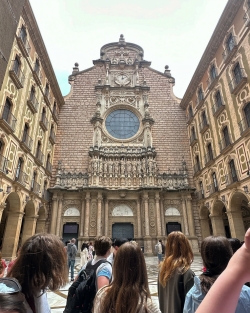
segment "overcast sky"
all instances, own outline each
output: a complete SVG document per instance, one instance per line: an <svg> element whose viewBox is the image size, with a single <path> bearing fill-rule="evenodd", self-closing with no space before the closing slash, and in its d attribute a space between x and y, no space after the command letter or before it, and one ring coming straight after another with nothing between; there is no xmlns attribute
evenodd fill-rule
<svg viewBox="0 0 250 313"><path fill-rule="evenodd" d="M124 34L125 40L140 45L144 50L144 59L152 62L151 67L163 73L165 65L169 65L172 75L176 80L174 91L175 95L182 98L210 38L228 0L128 0L124 1L116 0L30 0L35 15L48 52L63 95L66 95L69 91L68 77L71 73L74 63L78 61L80 70L93 66L92 60L100 58L100 47L110 42L117 42L120 34Z"/></svg>

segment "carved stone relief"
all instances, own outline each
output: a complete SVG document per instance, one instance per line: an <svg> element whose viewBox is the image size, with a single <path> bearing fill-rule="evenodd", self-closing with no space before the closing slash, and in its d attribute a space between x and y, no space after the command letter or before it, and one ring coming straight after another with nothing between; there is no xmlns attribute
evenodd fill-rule
<svg viewBox="0 0 250 313"><path fill-rule="evenodd" d="M64 212L64 216L80 216L80 213L78 209L76 208L69 208Z"/></svg>
<svg viewBox="0 0 250 313"><path fill-rule="evenodd" d="M120 205L114 208L112 212L112 216L133 216L133 211L127 206L123 204Z"/></svg>
<svg viewBox="0 0 250 313"><path fill-rule="evenodd" d="M90 228L89 232L90 236L96 236L96 231L97 231L96 227L97 215L97 206L96 202L92 202L91 204L90 219Z"/></svg>

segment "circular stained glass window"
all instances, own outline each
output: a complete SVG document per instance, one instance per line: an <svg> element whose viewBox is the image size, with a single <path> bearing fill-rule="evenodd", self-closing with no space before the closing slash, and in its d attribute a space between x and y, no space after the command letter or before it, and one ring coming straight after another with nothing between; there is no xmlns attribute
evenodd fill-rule
<svg viewBox="0 0 250 313"><path fill-rule="evenodd" d="M130 138L135 135L138 131L139 130L140 122L137 116L132 112L128 110L119 109L114 111L110 113L106 119L106 123L105 124L108 131L110 135L118 139L126 139Z"/></svg>

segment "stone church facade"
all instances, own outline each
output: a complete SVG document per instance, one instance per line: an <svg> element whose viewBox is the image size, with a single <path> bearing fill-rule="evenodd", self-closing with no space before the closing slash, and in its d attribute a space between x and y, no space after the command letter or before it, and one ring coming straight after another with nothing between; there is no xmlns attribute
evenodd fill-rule
<svg viewBox="0 0 250 313"><path fill-rule="evenodd" d="M136 239L140 245L144 247L144 252L150 254L157 240L163 238L173 230L181 230L188 236L194 252L198 252L199 219L191 196L194 191L185 112L180 106L180 100L173 93L174 80L167 65L163 74L151 68L151 63L143 59L144 53L140 46L126 42L122 34L118 42L106 44L101 48L100 59L93 61L93 67L80 71L77 62L69 79L71 91L65 98L65 102L60 111L60 117L57 129L56 146L54 156L52 181L49 189L52 194L50 221L50 232L58 235L65 240L73 236L78 238L79 245L84 241L102 234L112 237L126 237Z"/></svg>

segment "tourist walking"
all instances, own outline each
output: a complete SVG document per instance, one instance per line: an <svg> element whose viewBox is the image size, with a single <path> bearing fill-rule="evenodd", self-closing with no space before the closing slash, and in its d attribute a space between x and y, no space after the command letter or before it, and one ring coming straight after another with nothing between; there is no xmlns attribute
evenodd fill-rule
<svg viewBox="0 0 250 313"><path fill-rule="evenodd" d="M59 238L52 234L36 234L25 241L21 248L18 256L8 275L10 277L16 278L20 284L25 297L27 309L26 313L50 313L50 309L47 298L46 289L54 291L65 285L68 281L68 275L66 257L63 244Z"/></svg>
<svg viewBox="0 0 250 313"><path fill-rule="evenodd" d="M128 313L161 313L159 309L152 302L150 295L148 284L148 279L145 261L142 251L138 246L130 242L126 242L118 250L115 257L113 267L113 280L111 284L99 290L95 299L93 313L114 313L112 312L121 313L125 312Z"/></svg>
<svg viewBox="0 0 250 313"><path fill-rule="evenodd" d="M90 242L88 248L88 260L92 260L93 258L93 254L94 248L92 242Z"/></svg>
<svg viewBox="0 0 250 313"><path fill-rule="evenodd" d="M190 290L186 296L183 313L194 313L218 277L225 269L229 261L233 254L231 246L227 238L220 236L216 237L210 236L203 240L201 247L201 255L204 266L206 270L198 277L194 277L194 286ZM250 306L250 288L246 286L243 286L240 294L238 303L235 313L245 313L249 312Z"/></svg>
<svg viewBox="0 0 250 313"><path fill-rule="evenodd" d="M77 239L73 238L69 241L71 242L67 244L67 251L68 263L68 267L70 271L71 279L71 281L74 281L74 270L75 260L77 252L77 248L75 244L76 240Z"/></svg>
<svg viewBox="0 0 250 313"><path fill-rule="evenodd" d="M87 249L88 245L85 243L83 243L81 248L80 257L80 263L81 267L87 263L88 259L88 247Z"/></svg>
<svg viewBox="0 0 250 313"><path fill-rule="evenodd" d="M193 253L190 245L188 240L184 234L178 231L174 231L169 234L167 238L166 249L165 254L165 258L161 264L160 263L160 268L158 280L158 288L159 306L162 313L182 313L186 294L193 285L194 281L194 274L190 268L191 264L193 260Z"/></svg>

